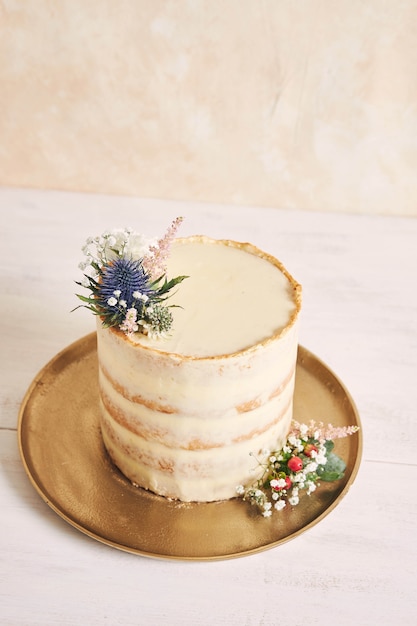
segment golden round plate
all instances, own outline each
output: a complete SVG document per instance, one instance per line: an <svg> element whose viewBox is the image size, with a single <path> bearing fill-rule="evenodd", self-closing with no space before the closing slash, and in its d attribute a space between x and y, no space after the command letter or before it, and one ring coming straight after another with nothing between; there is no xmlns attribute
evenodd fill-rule
<svg viewBox="0 0 417 626"><path fill-rule="evenodd" d="M97 540L124 551L155 558L190 560L212 560L239 557L275 547L303 533L321 520L339 503L356 477L360 462L362 445L361 431L352 436L337 440L335 449L347 464L344 478L336 483L323 483L312 496L304 496L294 509L289 507L267 519L247 502L237 499L212 503L183 503L168 500L133 486L111 463L103 446L99 429L96 336L93 332L64 349L44 367L31 384L21 406L18 431L20 452L25 469L32 483L45 502L61 517L80 531ZM360 425L359 416L350 395L339 380L324 364L305 348L299 346L293 416L302 423L312 419L331 423L336 426Z"/></svg>

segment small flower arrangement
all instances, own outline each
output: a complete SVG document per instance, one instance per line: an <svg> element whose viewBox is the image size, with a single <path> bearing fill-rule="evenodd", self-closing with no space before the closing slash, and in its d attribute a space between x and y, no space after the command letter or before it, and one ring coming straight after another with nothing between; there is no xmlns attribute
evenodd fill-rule
<svg viewBox="0 0 417 626"><path fill-rule="evenodd" d="M307 495L311 495L319 485L320 480L330 482L343 478L346 465L344 461L333 452L334 444L333 440L353 434L359 430L358 426L335 427L330 424L326 426L321 422L310 421L308 425L293 421L287 440L282 449L271 453L266 452L267 461L261 464L264 469L262 476L255 484L245 488L242 484L237 487L237 494L254 505L258 506L264 517L271 517L273 509L280 512L288 504L295 507L300 501L300 492L304 489Z"/></svg>
<svg viewBox="0 0 417 626"><path fill-rule="evenodd" d="M166 276L166 263L172 242L183 218L180 217L174 220L163 238L150 240L128 228L108 231L97 237L88 239L82 249L86 259L78 266L84 273L83 281L75 283L90 290L89 296L76 294L86 308L100 317L105 327L119 327L125 334L142 333L154 338L166 337L172 326L173 318L170 309L165 303L171 289L184 280L187 276L181 276L168 280Z"/></svg>

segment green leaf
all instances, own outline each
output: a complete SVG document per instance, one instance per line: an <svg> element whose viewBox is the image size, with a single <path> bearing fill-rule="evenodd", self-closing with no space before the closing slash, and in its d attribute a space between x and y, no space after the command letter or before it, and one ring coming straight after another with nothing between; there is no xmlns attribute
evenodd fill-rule
<svg viewBox="0 0 417 626"><path fill-rule="evenodd" d="M170 280L168 281L167 281L166 277L162 286L158 288L158 294L159 296L163 295L168 292L175 286L180 283L185 279L189 277L187 276L179 276ZM159 278L158 281L160 280Z"/></svg>
<svg viewBox="0 0 417 626"><path fill-rule="evenodd" d="M343 478L346 467L346 463L338 456L334 453L330 452L327 457L327 462L324 466L320 465L317 469L317 474L320 479L326 482L332 482Z"/></svg>
<svg viewBox="0 0 417 626"><path fill-rule="evenodd" d="M70 311L70 312L74 312L76 310L80 308L85 308L90 311L94 314L96 315L100 315L100 313L95 306L79 305Z"/></svg>
<svg viewBox="0 0 417 626"><path fill-rule="evenodd" d="M93 298L84 296L80 294L76 294L76 295L81 301L91 305L94 305L96 302L97 301Z"/></svg>
<svg viewBox="0 0 417 626"><path fill-rule="evenodd" d="M95 280L95 279L90 276L85 275L85 276L88 280L91 288L99 288L100 284L100 283Z"/></svg>
<svg viewBox="0 0 417 626"><path fill-rule="evenodd" d="M331 453L334 447L334 442L331 440L326 440L324 444L325 449L327 454Z"/></svg>

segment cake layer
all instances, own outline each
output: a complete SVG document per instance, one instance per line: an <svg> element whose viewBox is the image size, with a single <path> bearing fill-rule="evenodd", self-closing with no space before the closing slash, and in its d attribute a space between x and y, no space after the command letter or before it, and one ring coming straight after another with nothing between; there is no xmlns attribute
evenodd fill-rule
<svg viewBox="0 0 417 626"><path fill-rule="evenodd" d="M281 415L286 411L292 400L294 383L294 370L280 388L271 394L265 403L260 404L257 400L244 406L232 407L227 411L210 415L188 414L154 409L140 400L132 401L121 394L100 371L100 382L102 405L105 415L122 426L128 431L148 440L162 443L169 448L179 448L191 450L207 449L229 445L252 438L268 429L281 419Z"/></svg>
<svg viewBox="0 0 417 626"><path fill-rule="evenodd" d="M186 450L182 448L169 448L155 441L145 440L122 427L119 423L107 418L103 418L102 427L103 440L113 462L132 483L166 497L187 502L192 501L206 502L233 498L236 494L236 485L254 482L263 472L260 463L265 457L265 450L271 449L271 444L279 441L278 448L285 440L291 423L292 403L280 417L279 421L265 432L244 441L231 445L200 450Z"/></svg>
<svg viewBox="0 0 417 626"><path fill-rule="evenodd" d="M181 285L171 302L184 308L175 309L172 336L166 340L151 339L142 335L127 336L116 328L105 328L99 323L97 328L103 441L113 461L132 482L161 495L186 501L209 501L233 497L237 484L253 483L264 450L280 448L290 427L297 351L297 320L301 302L300 288L278 261L249 245L195 237L176 241L168 267L168 277L183 274L191 275Z"/></svg>
<svg viewBox="0 0 417 626"><path fill-rule="evenodd" d="M115 329L105 329L98 325L100 367L103 377L109 381L116 392L121 396L162 413L197 415L201 418L211 418L231 411L244 412L246 407L265 404L272 395L278 395L285 382L294 370L297 350L297 337L296 326L292 327L276 341L268 342L255 349L221 357L193 359L174 354L141 348L141 344L134 344L122 332Z"/></svg>

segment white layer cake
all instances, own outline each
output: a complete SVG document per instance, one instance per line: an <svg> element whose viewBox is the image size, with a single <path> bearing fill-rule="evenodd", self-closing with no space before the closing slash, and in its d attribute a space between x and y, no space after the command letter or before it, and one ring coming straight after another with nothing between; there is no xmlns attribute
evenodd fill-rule
<svg viewBox="0 0 417 626"><path fill-rule="evenodd" d="M297 348L297 327L301 301L301 288L277 260L249 244L197 236L175 240L168 263L168 278L183 275L190 276L177 287L169 302L180 307L171 309L175 320L169 339L152 339L142 334L127 336L116 328L104 328L100 322L97 327L102 434L105 446L115 465L135 484L163 496L184 501L213 501L235 497L237 484L250 484L257 478L262 450L279 448L286 438L291 422Z"/></svg>

